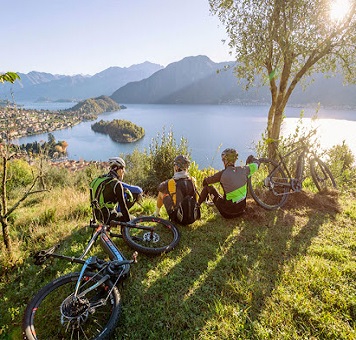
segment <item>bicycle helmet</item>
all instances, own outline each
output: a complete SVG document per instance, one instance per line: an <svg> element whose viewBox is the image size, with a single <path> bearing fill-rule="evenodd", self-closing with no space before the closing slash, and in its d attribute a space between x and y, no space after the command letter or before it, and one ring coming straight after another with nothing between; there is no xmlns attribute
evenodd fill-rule
<svg viewBox="0 0 356 340"><path fill-rule="evenodd" d="M232 148L228 148L224 150L221 155L222 159L222 161L226 164L230 164L234 165L238 157L238 154L236 150Z"/></svg>
<svg viewBox="0 0 356 340"><path fill-rule="evenodd" d="M120 157L111 157L113 158L109 158L109 165L111 169L114 168L125 168L126 166L125 161Z"/></svg>
<svg viewBox="0 0 356 340"><path fill-rule="evenodd" d="M186 156L182 155L178 155L174 160L174 165L178 167L179 169L183 170L187 170L189 168L190 162L188 158Z"/></svg>

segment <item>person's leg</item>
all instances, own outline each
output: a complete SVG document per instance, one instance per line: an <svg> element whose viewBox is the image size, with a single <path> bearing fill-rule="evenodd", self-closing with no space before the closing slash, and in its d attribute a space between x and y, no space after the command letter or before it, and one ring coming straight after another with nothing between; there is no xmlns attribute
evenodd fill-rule
<svg viewBox="0 0 356 340"><path fill-rule="evenodd" d="M162 192L158 192L157 200L156 203L156 207L155 216L159 216L160 210L163 205L163 201L164 195Z"/></svg>
<svg viewBox="0 0 356 340"><path fill-rule="evenodd" d="M206 200L208 193L208 186L204 186L199 196L198 203L200 206L202 202L206 201Z"/></svg>
<svg viewBox="0 0 356 340"><path fill-rule="evenodd" d="M199 197L198 204L201 205L201 203L205 202L208 196L209 195L210 195L214 203L217 198L221 196L217 190L214 186L204 186L201 192Z"/></svg>

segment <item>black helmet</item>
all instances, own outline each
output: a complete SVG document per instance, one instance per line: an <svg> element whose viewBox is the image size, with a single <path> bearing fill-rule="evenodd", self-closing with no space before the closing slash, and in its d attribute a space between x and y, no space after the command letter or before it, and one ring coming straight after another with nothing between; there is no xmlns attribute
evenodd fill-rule
<svg viewBox="0 0 356 340"><path fill-rule="evenodd" d="M126 166L125 161L120 157L111 157L113 158L109 158L109 165L111 169L114 168L125 168Z"/></svg>
<svg viewBox="0 0 356 340"><path fill-rule="evenodd" d="M174 165L178 167L179 169L183 170L187 170L189 168L190 162L188 158L186 156L182 155L178 155L174 160Z"/></svg>
<svg viewBox="0 0 356 340"><path fill-rule="evenodd" d="M227 164L235 164L236 161L238 157L238 154L236 150L232 148L228 148L224 150L221 155L222 159L223 162Z"/></svg>

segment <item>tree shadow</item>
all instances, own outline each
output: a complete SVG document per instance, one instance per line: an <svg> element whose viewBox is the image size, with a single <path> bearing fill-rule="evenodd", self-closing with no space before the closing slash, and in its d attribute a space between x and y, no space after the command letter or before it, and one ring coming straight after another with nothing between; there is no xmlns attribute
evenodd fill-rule
<svg viewBox="0 0 356 340"><path fill-rule="evenodd" d="M249 200L246 214L238 219L227 220L217 215L208 222L195 226L181 228L182 238L179 247L166 257L152 259L147 263L143 263L140 272L134 271L129 290L125 295L124 312L118 326L117 339L127 338L122 334L133 328L137 322L144 320L149 326L140 333L141 337L154 340L158 333L166 338L192 338L201 336L202 330L212 327L211 320L217 317L219 305L234 303L245 315L245 328L251 331L253 323L259 320L266 303L283 273L283 266L295 257L306 254L314 237L318 235L320 227L327 219L333 218L340 209L337 203L337 197L326 197L301 193L290 198L288 205L277 211L268 212ZM172 263L162 276L154 272L156 267L159 273L164 262ZM140 308L140 315L132 316L138 304ZM240 291L234 284L239 281L244 285ZM219 224L218 229L211 231Z"/></svg>

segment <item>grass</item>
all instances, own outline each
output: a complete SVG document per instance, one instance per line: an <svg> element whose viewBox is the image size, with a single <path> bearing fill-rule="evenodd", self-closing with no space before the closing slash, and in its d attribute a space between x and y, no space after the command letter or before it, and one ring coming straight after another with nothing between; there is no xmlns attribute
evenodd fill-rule
<svg viewBox="0 0 356 340"><path fill-rule="evenodd" d="M356 199L351 193L324 195L303 192L292 195L283 209L270 212L262 209L249 198L247 211L242 218L227 220L221 217L213 207L202 206L202 219L187 227L179 227L182 235L178 247L170 253L155 258L139 254L138 263L132 266L131 274L121 289L123 304L122 313L114 339L352 339L356 338ZM34 266L30 256L33 252L62 241L61 253L79 256L90 236L90 231L84 227L89 221L86 195L67 188L42 197L22 208L17 215L15 227L11 230L15 253L10 260L2 248L0 257L1 271L0 294L2 298L0 309L0 339L21 339L21 320L26 303L44 284L63 274L78 268L66 262L55 260L43 266ZM154 211L154 198L149 198L134 213ZM134 252L121 240L116 240L119 247L128 258ZM101 253L98 247L93 253Z"/></svg>

